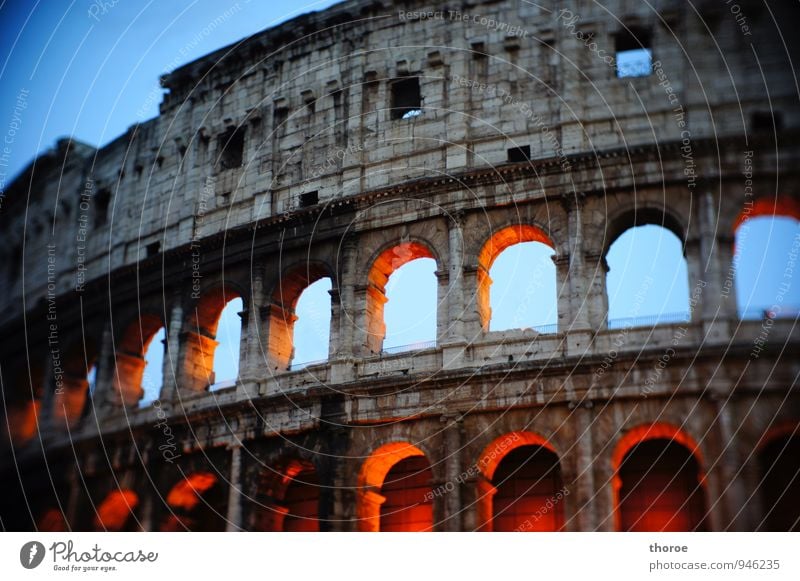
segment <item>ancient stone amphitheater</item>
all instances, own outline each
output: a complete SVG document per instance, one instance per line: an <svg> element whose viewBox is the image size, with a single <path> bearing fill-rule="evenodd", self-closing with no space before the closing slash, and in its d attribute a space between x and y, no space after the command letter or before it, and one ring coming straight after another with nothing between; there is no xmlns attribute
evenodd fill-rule
<svg viewBox="0 0 800 581"><path fill-rule="evenodd" d="M800 111L798 107L796 10L783 3L660 0L654 3L461 0L450 5L386 0L349 0L323 11L300 16L165 74L160 114L99 149L67 138L40 156L10 185L2 205L3 254L0 327L3 409L1 527L12 530L465 530L786 530L798 527L800 335L796 317L739 318L735 294L734 234L741 222L761 214L800 217ZM606 253L629 227L654 223L675 233L683 244L691 294L688 320L609 324ZM558 319L552 328L491 331L490 269L497 256L512 244L541 241L554 250ZM437 328L436 341L403 350L384 349L386 284L393 272L418 257L437 261ZM323 277L332 280L328 359L293 368L294 309L302 290ZM211 390L218 318L226 303L242 299L239 369L236 381ZM163 327L163 385L156 401L141 406L145 351ZM623 70L622 52L645 57L645 70ZM795 254L786 261L787 285L798 271Z"/></svg>

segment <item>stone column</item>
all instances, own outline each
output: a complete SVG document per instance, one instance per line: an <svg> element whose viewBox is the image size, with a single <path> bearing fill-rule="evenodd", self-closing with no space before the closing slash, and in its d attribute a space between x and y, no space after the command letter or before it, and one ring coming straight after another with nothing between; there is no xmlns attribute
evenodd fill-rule
<svg viewBox="0 0 800 581"><path fill-rule="evenodd" d="M76 530L76 519L78 515L78 507L80 495L80 488L82 482L78 475L80 468L79 464L80 460L76 458L74 463L71 467L68 478L69 496L67 501L66 512L67 530L72 531Z"/></svg>
<svg viewBox="0 0 800 581"><path fill-rule="evenodd" d="M441 421L445 423L444 434L445 474L445 483L453 483L453 490L447 490L444 499L444 531L457 532L462 530L461 521L461 510L462 506L461 497L462 476L461 449L461 439L462 419L460 415L454 414L442 416Z"/></svg>
<svg viewBox="0 0 800 581"><path fill-rule="evenodd" d="M718 232L718 216L714 195L710 189L706 189L699 195L698 206L698 220L700 224L699 240L697 246L687 248L687 261L690 266L690 273L698 278L690 281L690 293L698 293L698 298L693 310L694 320L703 320L707 340L728 341L730 322L737 319L737 311L733 262L733 253L734 239L732 233ZM694 254L688 254L688 250L692 250Z"/></svg>
<svg viewBox="0 0 800 581"><path fill-rule="evenodd" d="M726 395L722 395L712 391L711 395L717 414L716 422L717 436L719 441L720 457L716 463L721 487L719 491L721 508L718 520L719 530L728 531L748 531L745 521L747 516L742 509L749 504L741 472L741 463L736 445L738 440L734 435L734 427L735 421L732 416L732 410Z"/></svg>
<svg viewBox="0 0 800 581"><path fill-rule="evenodd" d="M265 302L264 291L264 268L260 264L253 267L251 286L251 294L247 312L247 324L243 327L242 338L242 348L243 356L240 360L240 369L239 374L243 390L247 391L247 385L265 377L264 369L266 365L265 357L267 352L266 336L263 324L264 320L262 308Z"/></svg>
<svg viewBox="0 0 800 581"><path fill-rule="evenodd" d="M179 383L181 378L180 372L181 336L184 318L184 310L182 302L182 297L179 292L174 292L169 319L166 323L164 346L165 345L162 374L163 380L161 391L159 398L163 401L169 401L175 398L180 387Z"/></svg>
<svg viewBox="0 0 800 581"><path fill-rule="evenodd" d="M449 275L448 280L449 285L447 291L447 322L448 326L446 337L448 342L464 342L465 339L462 322L465 309L463 268L464 264L464 252L463 227L464 215L459 213L453 216L449 224L448 236L449 242L448 250L449 258L448 271Z"/></svg>
<svg viewBox="0 0 800 581"><path fill-rule="evenodd" d="M574 448L575 460L575 470L574 479L569 487L570 496L567 497L567 502L571 502L575 511L575 523L574 530L579 531L594 531L596 526L594 499L595 495L594 469L595 461L593 450L593 436L592 431L593 421L592 402L588 401L578 405L573 411L576 434L576 444Z"/></svg>
<svg viewBox="0 0 800 581"><path fill-rule="evenodd" d="M336 296L332 295L332 299L339 298L334 308L338 316L332 321L331 354L332 358L331 367L331 381L336 382L344 381L350 375L352 358L356 351L355 338L358 331L357 324L358 320L355 289L358 275L357 254L357 239L355 235L350 235L342 243L341 263L338 269L338 292ZM334 322L336 326L335 339L334 341Z"/></svg>
<svg viewBox="0 0 800 581"><path fill-rule="evenodd" d="M241 449L242 445L240 441L236 441L229 446L231 453L230 473L229 482L226 527L226 532L234 532L242 530L242 514Z"/></svg>
<svg viewBox="0 0 800 581"><path fill-rule="evenodd" d="M98 350L95 390L93 396L93 413L97 416L104 416L120 407L120 398L114 389L116 372L115 367L115 357L113 336L109 319L104 325Z"/></svg>

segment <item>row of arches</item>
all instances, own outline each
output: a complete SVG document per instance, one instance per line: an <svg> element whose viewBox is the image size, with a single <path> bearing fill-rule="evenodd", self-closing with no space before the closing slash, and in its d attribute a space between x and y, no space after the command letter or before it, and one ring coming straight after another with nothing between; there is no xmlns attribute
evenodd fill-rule
<svg viewBox="0 0 800 581"><path fill-rule="evenodd" d="M619 440L612 454L614 509L614 530L642 532L706 531L711 529L705 470L706 463L696 442L681 429L670 424L658 423L634 427ZM487 445L477 462L478 476L465 482L477 490L473 504L478 516L477 530L515 532L566 530L565 498L570 494L570 484L564 480L560 455L549 441L535 433L525 431L505 434ZM434 483L431 463L422 449L408 441L394 441L379 446L363 463L358 474L355 517L357 531L424 532L435 530L434 499L452 490L447 485ZM324 487L312 462L295 458L280 462L265 470L251 523L254 530L298 532L320 531L320 500ZM758 496L764 511L757 530L776 531L800 531L800 509L794 500L800 491L800 436L795 429L787 428L773 432L756 450L759 468ZM199 471L186 475L169 490L164 500L166 509L156 527L160 531L225 530L225 492L221 478L210 472ZM138 530L141 525L136 515L140 500L131 489L114 489L97 506L93 526L97 530ZM39 525L54 526L52 514Z"/></svg>
<svg viewBox="0 0 800 581"><path fill-rule="evenodd" d="M677 225L660 214L642 212L629 229L616 232L605 257L609 267L607 286L609 326L673 322L688 317L691 299L684 243ZM557 288L555 246L548 234L533 224L500 228L484 243L477 257L475 309L484 332L529 326L543 332L556 330L559 294L567 291ZM407 241L390 245L377 255L368 271L364 302L363 345L365 353L377 353L403 346L419 349L437 340L437 256L422 241ZM331 345L333 274L321 263L311 263L287 270L269 296L268 341L262 362L272 373L301 367L308 363L324 361L335 346ZM800 210L792 200L778 204L756 203L737 219L734 263L741 316L793 316L800 312L800 288L781 294L781 313L774 313L766 303L754 304L754 296L774 299L791 247L800 237ZM181 388L191 392L234 385L241 369L244 322L240 316L248 307L244 290L228 284L207 290L185 318L178 357ZM164 317L147 312L126 326L115 348L114 388L124 406L147 405L160 396L164 383L167 334ZM88 410L88 397L96 380L99 347L92 338L67 351L63 386L57 391L51 408L57 425L74 427ZM34 395L19 405L6 405L12 441L25 442L35 434L40 406L41 378L33 371L29 377Z"/></svg>

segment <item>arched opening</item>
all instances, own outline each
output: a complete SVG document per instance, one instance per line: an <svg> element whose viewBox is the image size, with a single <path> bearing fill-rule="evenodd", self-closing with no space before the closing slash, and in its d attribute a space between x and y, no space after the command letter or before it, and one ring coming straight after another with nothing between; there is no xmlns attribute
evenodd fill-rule
<svg viewBox="0 0 800 581"><path fill-rule="evenodd" d="M606 282L608 301L608 327L613 328L653 325L688 321L690 316L688 267L683 248L683 243L673 229L650 223L646 223L626 229L612 242L606 255L608 270Z"/></svg>
<svg viewBox="0 0 800 581"><path fill-rule="evenodd" d="M116 531L135 532L139 529L134 513L139 501L138 496L132 490L122 489L110 492L98 506L93 525L95 531Z"/></svg>
<svg viewBox="0 0 800 581"><path fill-rule="evenodd" d="M36 526L37 530L41 532L66 532L67 530L66 520L62 511L56 508L51 508L46 510L42 513L37 521Z"/></svg>
<svg viewBox="0 0 800 581"><path fill-rule="evenodd" d="M225 527L223 490L216 476L208 472L195 472L186 477L172 488L165 499L170 512L159 527L162 532L185 531L205 532L224 531Z"/></svg>
<svg viewBox="0 0 800 581"><path fill-rule="evenodd" d="M551 443L541 436L531 432L520 431L505 434L495 439L482 451L477 464L481 477L476 481L477 493L478 531L560 531L564 524L564 514L563 499L568 493L563 485L559 459Z"/></svg>
<svg viewBox="0 0 800 581"><path fill-rule="evenodd" d="M321 279L328 278L328 285L331 285L327 267L322 263L313 262L291 268L284 272L272 296L272 303L269 308L268 323L269 334L268 343L268 360L270 369L274 371L290 370L295 357L295 325L299 317L297 311L299 301L304 292ZM317 353L321 353L323 344L326 360L329 347L329 337L322 338L325 328L329 336L332 314L330 296L325 300L317 301L315 307L319 312L308 320L304 320L304 326L300 328L303 333L303 350L300 357L306 358L309 343L314 345ZM311 300L321 298L321 292L324 287L324 283L315 287L309 296ZM318 320L327 318L327 324L321 324ZM323 312L326 304L328 312ZM305 360L299 363L309 363ZM310 326L312 331L307 332Z"/></svg>
<svg viewBox="0 0 800 581"><path fill-rule="evenodd" d="M564 509L562 499L564 494L558 456L552 451L542 446L523 446L512 451L502 460L495 474L492 484L496 490L493 499L493 531L548 531L552 532L561 530L564 523Z"/></svg>
<svg viewBox="0 0 800 581"><path fill-rule="evenodd" d="M39 366L33 366L29 369L20 370L9 383L14 388L5 394L5 412L8 429L8 434L11 445L15 447L22 447L34 438L39 428L39 416L43 392L42 386L44 374Z"/></svg>
<svg viewBox="0 0 800 581"><path fill-rule="evenodd" d="M262 495L255 519L255 529L265 531L306 532L315 532L320 530L319 517L320 487L319 479L315 467L311 462L295 459L291 459L279 463L265 472L261 487Z"/></svg>
<svg viewBox="0 0 800 581"><path fill-rule="evenodd" d="M628 433L619 443L613 456L616 476L614 482L616 505L615 517L617 530L640 532L665 532L704 531L708 528L704 487L704 479L699 451L695 442L675 427L663 423L650 426L642 426Z"/></svg>
<svg viewBox="0 0 800 581"><path fill-rule="evenodd" d="M741 319L796 318L800 313L800 285L791 284L792 275L791 268L800 247L800 202L790 198L780 196L776 198L759 198L741 212L735 222L735 245L730 273L734 275L738 312Z"/></svg>
<svg viewBox="0 0 800 581"><path fill-rule="evenodd" d="M124 406L146 405L158 398L163 382L163 363L166 335L164 326L160 318L154 315L145 315L127 327L115 356L116 368L113 386Z"/></svg>
<svg viewBox="0 0 800 581"><path fill-rule="evenodd" d="M530 327L550 331L557 320L557 289L555 265L552 261L555 246L546 233L537 227L529 225L516 225L501 229L493 234L480 251L478 258L477 303L482 326L485 331Z"/></svg>
<svg viewBox="0 0 800 581"><path fill-rule="evenodd" d="M373 452L363 465L359 477L359 488L357 504L358 528L362 531L418 531L430 531L433 527L432 493L430 464L422 451L414 445L407 442L393 442L382 446Z"/></svg>
<svg viewBox="0 0 800 581"><path fill-rule="evenodd" d="M433 513L432 500L430 496L432 475L430 465L425 456L412 456L404 459L395 464L387 474L380 492L386 500L381 504L380 531L387 532L428 532L432 530L433 522Z"/></svg>
<svg viewBox="0 0 800 581"><path fill-rule="evenodd" d="M56 382L53 404L53 414L55 426L67 429L75 427L79 422L86 410L88 398L92 384L96 376L96 358L97 354L94 341L87 339L66 352L61 380Z"/></svg>
<svg viewBox="0 0 800 581"><path fill-rule="evenodd" d="M756 530L782 532L793 532L800 531L800 480L800 438L794 430L769 440L759 451L758 458L761 478L759 488L764 514Z"/></svg>
<svg viewBox="0 0 800 581"><path fill-rule="evenodd" d="M366 350L371 353L379 353L385 349L425 348L436 341L436 307L437 297L436 260L431 250L421 242L411 241L401 243L384 250L373 263L369 273L366 301Z"/></svg>
<svg viewBox="0 0 800 581"><path fill-rule="evenodd" d="M293 333L294 355L291 366L296 369L315 363L321 363L328 359L329 349L332 304L330 292L332 288L331 278L325 277L311 284L301 293L295 309L296 319Z"/></svg>
<svg viewBox="0 0 800 581"><path fill-rule="evenodd" d="M242 325L239 313L244 309L243 300L237 291L225 286L213 288L202 295L190 316L183 342L184 356L184 371L182 379L182 387L191 392L197 392L234 385L239 373L239 359Z"/></svg>

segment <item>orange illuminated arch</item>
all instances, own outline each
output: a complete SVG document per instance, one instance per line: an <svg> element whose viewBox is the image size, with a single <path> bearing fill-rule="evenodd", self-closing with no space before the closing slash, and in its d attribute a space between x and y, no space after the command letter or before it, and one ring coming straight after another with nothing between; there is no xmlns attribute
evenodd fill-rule
<svg viewBox="0 0 800 581"><path fill-rule="evenodd" d="M502 460L512 451L524 446L539 446L548 450L558 456L555 448L547 439L537 433L526 431L515 431L499 436L486 446L479 456L477 467L480 471L482 478L478 478L476 484L478 491L477 509L479 526L478 531L491 531L493 516L493 498L497 490L492 484L495 473Z"/></svg>
<svg viewBox="0 0 800 581"><path fill-rule="evenodd" d="M380 493L387 475L394 466L407 458L425 456L424 452L416 446L408 442L401 441L384 444L373 452L364 462L358 476L358 496L356 510L359 530L367 532L375 532L380 530L380 508L385 499Z"/></svg>
<svg viewBox="0 0 800 581"><path fill-rule="evenodd" d="M37 530L43 532L63 532L67 531L66 521L63 513L60 509L52 508L45 511L40 517L37 522Z"/></svg>
<svg viewBox="0 0 800 581"><path fill-rule="evenodd" d="M514 431L498 437L489 444L481 453L477 466L480 470L483 476L488 480L492 479L497 468L504 457L510 452L522 446L541 446L557 454L555 448L547 439L540 435L532 432L524 431Z"/></svg>
<svg viewBox="0 0 800 581"><path fill-rule="evenodd" d="M310 461L293 458L279 462L266 472L262 485L263 495L266 499L263 510L258 511L256 527L260 530L267 531L311 532L319 531L319 491L320 487L316 469Z"/></svg>
<svg viewBox="0 0 800 581"><path fill-rule="evenodd" d="M86 405L89 388L88 373L95 364L97 356L97 349L94 341L90 338L86 338L65 352L64 361L64 371L60 388L56 386L53 404L53 414L56 426L68 429L76 426L80 420Z"/></svg>
<svg viewBox="0 0 800 581"><path fill-rule="evenodd" d="M294 324L297 319L295 309L302 293L310 285L323 278L332 278L330 271L326 264L316 261L312 261L290 267L284 271L272 294L269 312L268 361L271 370L282 370L289 369L294 353Z"/></svg>
<svg viewBox="0 0 800 581"><path fill-rule="evenodd" d="M168 494L166 499L169 506L176 509L183 509L189 511L193 509L198 505L203 494L217 483L217 477L211 473L205 472L197 472L188 476L173 487Z"/></svg>
<svg viewBox="0 0 800 581"><path fill-rule="evenodd" d="M188 318L183 344L184 349L182 382L184 390L197 392L204 391L208 385L214 383L214 356L218 344L216 337L219 321L223 311L228 303L237 298L242 298L242 294L229 284L208 289L200 298Z"/></svg>
<svg viewBox="0 0 800 581"><path fill-rule="evenodd" d="M488 331L491 317L490 292L492 281L489 274L492 264L503 251L516 244L528 242L540 242L555 250L555 245L547 234L541 228L531 225L519 224L499 229L485 243L478 255L477 290L477 306L483 330Z"/></svg>
<svg viewBox="0 0 800 581"><path fill-rule="evenodd" d="M222 490L218 483L218 479L213 473L200 471L189 475L172 487L166 497L166 503L171 511L159 529L163 531L211 531L224 530L224 516L221 511Z"/></svg>
<svg viewBox="0 0 800 581"><path fill-rule="evenodd" d="M655 422L655 423L637 426L624 434L619 440L612 454L611 460L614 473L612 483L614 503L615 530L621 530L622 522L621 518L620 495L623 483L620 473L620 469L627 454L638 445L653 440L664 440L672 442L681 446L687 450L695 460L697 465L697 482L703 489L705 481L705 475L703 471L703 457L699 446L695 440L682 429L669 423Z"/></svg>
<svg viewBox="0 0 800 581"><path fill-rule="evenodd" d="M5 407L5 412L10 442L13 446L22 447L35 437L39 428L39 416L41 409L43 379L44 375L41 367L35 365L19 372L11 383L14 387Z"/></svg>
<svg viewBox="0 0 800 581"><path fill-rule="evenodd" d="M800 200L784 195L780 195L773 198L769 197L762 197L758 198L753 202L752 206L746 207L741 211L735 220L733 226L733 233L746 221L755 217L768 216L779 216L793 218L800 221Z"/></svg>
<svg viewBox="0 0 800 581"><path fill-rule="evenodd" d="M152 314L145 314L129 325L122 337L115 355L116 365L116 371L114 379L114 388L124 406L135 406L143 396L142 381L146 362L144 358L151 341L161 328L165 327L161 318Z"/></svg>
<svg viewBox="0 0 800 581"><path fill-rule="evenodd" d="M125 529L130 520L133 513L139 502L138 495L133 491L125 489L111 491L97 508L97 513L94 519L94 529L100 531L121 531Z"/></svg>
<svg viewBox="0 0 800 581"><path fill-rule="evenodd" d="M237 298L243 298L241 293L231 285L221 285L210 289L203 293L190 314L188 324L191 331L205 335L213 338L216 334L219 319L223 309L229 302Z"/></svg>
<svg viewBox="0 0 800 581"><path fill-rule="evenodd" d="M416 259L425 258L436 260L436 256L428 245L419 241L406 241L389 247L382 251L373 262L368 274L368 282L366 302L366 349L372 353L380 353L383 347L383 343L386 333L386 327L384 319L384 306L387 301L386 294L386 287L390 275L406 264Z"/></svg>

